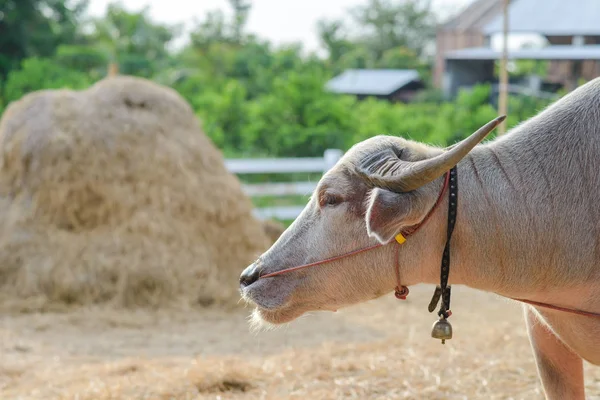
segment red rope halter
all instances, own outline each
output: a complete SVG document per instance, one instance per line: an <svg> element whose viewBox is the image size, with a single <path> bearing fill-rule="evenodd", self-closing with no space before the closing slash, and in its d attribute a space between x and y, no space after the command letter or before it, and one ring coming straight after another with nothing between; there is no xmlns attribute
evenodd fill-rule
<svg viewBox="0 0 600 400"><path fill-rule="evenodd" d="M422 221L416 225L407 229L396 236L396 240L390 243L396 243L395 271L397 282L395 289L395 296L399 299L405 300L409 292L409 288L401 284L399 257L400 244L404 243L405 239L417 232L427 221L439 205L448 186L450 173L446 173L444 184L440 192L436 202ZM260 276L260 279L272 277L299 270L324 264L362 253L368 251L384 246L383 244L376 244L371 246L353 251L326 259L302 265L292 267Z"/></svg>
<svg viewBox="0 0 600 400"><path fill-rule="evenodd" d="M423 220L418 224L397 235L394 242L397 246L396 253L395 269L397 282L395 289L395 296L399 299L405 300L409 292L408 288L401 284L401 280L399 266L399 255L400 245L410 236L417 232L427 221L439 205L448 186L450 174L446 173L444 184L436 202ZM376 244L365 248L352 251L341 255L318 261L298 266L288 268L268 274L262 275L259 279L272 277L299 270L324 264L352 256L384 246L381 244ZM509 297L514 300L536 306L575 314L600 319L600 313L597 313L562 307L535 301Z"/></svg>

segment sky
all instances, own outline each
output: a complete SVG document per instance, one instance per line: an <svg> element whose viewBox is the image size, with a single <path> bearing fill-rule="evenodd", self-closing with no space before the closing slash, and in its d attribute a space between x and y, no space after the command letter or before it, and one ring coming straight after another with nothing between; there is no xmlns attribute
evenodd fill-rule
<svg viewBox="0 0 600 400"><path fill-rule="evenodd" d="M316 31L316 24L319 19L325 18L330 19L343 17L346 13L347 9L359 5L365 4L367 0L253 0L247 27L249 31L269 40L277 45L293 42L302 42L306 50L310 51L319 50L319 43ZM184 22L189 26L194 18L203 19L208 11L216 9L229 10L227 0L149 0L120 0L131 11L138 10L146 5L150 6L150 14L154 20L170 23L177 23ZM444 15L455 13L473 0L433 0L433 4L439 14ZM98 16L103 14L107 6L113 0L90 0L90 14Z"/></svg>

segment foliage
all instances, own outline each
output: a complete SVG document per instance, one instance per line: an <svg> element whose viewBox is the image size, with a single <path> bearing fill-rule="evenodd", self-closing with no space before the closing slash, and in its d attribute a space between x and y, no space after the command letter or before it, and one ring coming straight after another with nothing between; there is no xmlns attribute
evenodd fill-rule
<svg viewBox="0 0 600 400"><path fill-rule="evenodd" d="M109 56L98 47L79 45L62 45L58 47L54 58L57 63L63 67L75 71L85 73L94 81L102 78L107 72L107 66L109 62Z"/></svg>
<svg viewBox="0 0 600 400"><path fill-rule="evenodd" d="M347 137L356 123L355 118L349 114L349 106L355 101L350 98L340 97L327 93L323 93L323 87L326 81L323 72L316 69L302 72L292 71L285 76L275 78L271 92L250 103L249 110L249 124L245 128L245 140L242 148L255 149L255 153L278 154L285 156L307 156L322 155L326 148L344 148Z"/></svg>
<svg viewBox="0 0 600 400"><path fill-rule="evenodd" d="M166 47L180 35L181 25L168 25L155 23L150 20L148 6L137 12L128 12L121 3L110 3L104 17L93 21L93 33L89 36L90 41L103 50L110 59L120 65L120 71L125 74L137 75L150 78L164 67L169 55Z"/></svg>
<svg viewBox="0 0 600 400"><path fill-rule="evenodd" d="M367 4L350 9L350 20L347 24L340 20L319 21L317 28L321 42L329 54L329 61L334 72L338 73L348 68L389 68L408 69L417 68L421 72L426 74L425 79L429 78L427 73L431 65L428 54L428 48L435 36L435 18L431 8L430 0L411 0L407 1L389 0L368 0ZM349 25L355 28L350 30Z"/></svg>
<svg viewBox="0 0 600 400"><path fill-rule="evenodd" d="M145 77L174 88L193 106L206 132L226 156L321 156L326 148L347 149L357 142L379 134L391 134L445 146L460 140L497 115L490 101L490 86L482 85L463 92L452 102L445 101L439 91L429 85L432 67L428 46L434 37L435 18L429 0L368 0L365 6L349 10L348 20L319 21L317 28L322 45L327 54L325 58L305 53L300 45L276 47L245 32L251 6L249 0L229 0L230 12L215 10L194 25L183 48L174 50L169 47L181 34L181 25L162 24L151 20L148 7L133 12L117 2L111 3L103 17L88 20L84 16L86 1L65 0L1 0L0 31L8 33L0 38L0 108L32 91L53 88L84 88L105 77L109 62L117 63L121 73ZM417 68L428 87L410 104L396 104L373 98L362 100L330 93L325 90L327 80L348 68ZM508 126L512 126L535 113L549 102L527 97L510 97ZM543 72L539 66L521 63L518 73Z"/></svg>
<svg viewBox="0 0 600 400"><path fill-rule="evenodd" d="M5 83L3 88L5 104L18 99L30 92L35 90L50 89L56 89L67 87L75 89L83 89L90 85L91 82L87 74L79 71L66 68L51 60L42 58L33 57L24 60L21 64L21 68L10 72Z"/></svg>
<svg viewBox="0 0 600 400"><path fill-rule="evenodd" d="M431 0L400 1L386 0L369 0L365 5L357 7L350 12L355 25L362 27L363 32L359 38L372 51L374 59L382 60L386 51L397 48L408 48L421 55L425 54L427 42L435 36L435 19L431 9Z"/></svg>
<svg viewBox="0 0 600 400"><path fill-rule="evenodd" d="M78 29L78 22L87 6L87 0L0 0L0 79L5 78L11 70L17 68L22 60L28 57L50 57L59 45L75 43L82 38Z"/></svg>

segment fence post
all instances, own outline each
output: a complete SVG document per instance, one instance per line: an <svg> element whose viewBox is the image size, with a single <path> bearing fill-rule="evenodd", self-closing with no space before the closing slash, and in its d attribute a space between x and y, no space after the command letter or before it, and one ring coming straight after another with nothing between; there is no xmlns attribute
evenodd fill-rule
<svg viewBox="0 0 600 400"><path fill-rule="evenodd" d="M324 153L325 170L322 172L325 172L332 168L339 160L343 155L343 151L338 149L327 149Z"/></svg>

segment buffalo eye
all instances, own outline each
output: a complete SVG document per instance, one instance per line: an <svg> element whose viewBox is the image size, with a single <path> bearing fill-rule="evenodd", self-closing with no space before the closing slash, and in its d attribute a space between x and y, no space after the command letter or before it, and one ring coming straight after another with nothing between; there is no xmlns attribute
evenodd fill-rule
<svg viewBox="0 0 600 400"><path fill-rule="evenodd" d="M324 193L320 196L320 202L319 202L321 207L330 206L334 206L342 202L342 200L340 196L332 193L326 193L328 192Z"/></svg>

